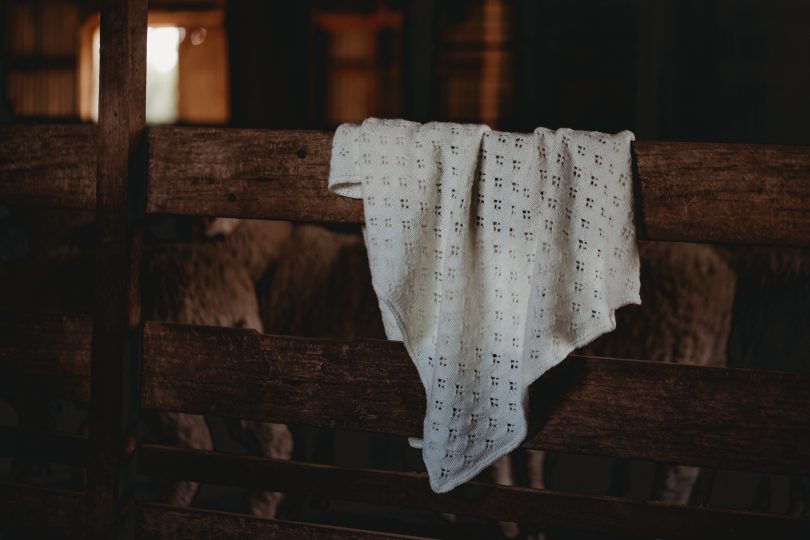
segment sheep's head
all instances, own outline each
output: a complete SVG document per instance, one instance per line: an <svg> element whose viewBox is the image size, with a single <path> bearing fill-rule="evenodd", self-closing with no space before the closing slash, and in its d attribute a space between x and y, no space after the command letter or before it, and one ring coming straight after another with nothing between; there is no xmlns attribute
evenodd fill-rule
<svg viewBox="0 0 810 540"><path fill-rule="evenodd" d="M269 267L277 262L290 236L292 229L292 223L284 221L243 219L214 217L210 217L203 220L203 233L222 249L231 253L235 260L239 260L244 264L253 278L257 280L267 271Z"/></svg>
<svg viewBox="0 0 810 540"><path fill-rule="evenodd" d="M204 227L205 235L209 237L217 236L219 235L226 236L233 232L238 227L242 220L235 218L208 217L204 219Z"/></svg>

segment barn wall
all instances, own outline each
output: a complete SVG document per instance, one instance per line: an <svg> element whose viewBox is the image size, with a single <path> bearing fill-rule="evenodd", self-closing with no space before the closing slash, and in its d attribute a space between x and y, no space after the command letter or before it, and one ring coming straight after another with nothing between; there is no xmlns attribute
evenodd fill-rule
<svg viewBox="0 0 810 540"><path fill-rule="evenodd" d="M77 70L76 53L78 33L81 22L81 10L78 3L50 1L24 1L12 0L3 3L2 9L5 26L3 36L5 74L4 81L5 102L11 116L26 117L70 118L77 116Z"/></svg>

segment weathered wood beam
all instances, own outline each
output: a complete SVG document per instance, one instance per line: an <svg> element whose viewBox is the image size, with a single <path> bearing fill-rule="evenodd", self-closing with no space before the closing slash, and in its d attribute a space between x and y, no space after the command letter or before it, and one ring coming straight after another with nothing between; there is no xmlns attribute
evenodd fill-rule
<svg viewBox="0 0 810 540"><path fill-rule="evenodd" d="M199 128L151 128L149 132L148 213L161 213L253 217L300 221L343 222L362 222L362 204L357 201L333 195L327 189L326 182L330 163L332 132Z"/></svg>
<svg viewBox="0 0 810 540"><path fill-rule="evenodd" d="M639 237L648 240L793 245L810 245L810 148L797 146L751 145L700 143L638 142L634 143ZM148 209L149 213L202 214L235 217L269 218L340 223L360 223L363 219L362 203L331 194L327 188L332 132L244 130L163 127L150 130L149 190Z"/></svg>
<svg viewBox="0 0 810 540"><path fill-rule="evenodd" d="M777 515L634 501L609 497L600 497L488 484L474 481L449 494L439 495L431 491L425 474L338 467L216 452L204 452L149 444L141 450L139 469L142 474L209 483L269 489L290 493L396 506L428 507L436 511L496 520L530 523L545 527L561 527L622 534L634 537L697 538L760 538L764 537L799 538L810 534L810 520Z"/></svg>
<svg viewBox="0 0 810 540"><path fill-rule="evenodd" d="M532 433L525 447L725 468L810 474L810 375L571 356L536 382L532 390ZM410 436L421 435L424 412L424 393L416 372L401 342L373 341L346 342L263 335L253 331L151 322L145 323L142 404L145 408L185 411L349 430L377 431Z"/></svg>
<svg viewBox="0 0 810 540"><path fill-rule="evenodd" d="M97 238L92 340L89 434L91 456L88 468L86 522L88 539L135 538L133 513L135 477L134 457L138 391L137 387L140 347L140 276L142 231L145 212L145 115L147 0L106 0L102 5L100 16L100 82L96 200Z"/></svg>
<svg viewBox="0 0 810 540"><path fill-rule="evenodd" d="M688 241L722 243L743 243L810 246L810 146L792 146L731 144L714 144L639 141L634 144L634 161L640 198L636 203L642 237L652 240Z"/></svg>
<svg viewBox="0 0 810 540"><path fill-rule="evenodd" d="M0 203L5 204L83 209L95 209L96 143L97 126L92 125L22 124L0 123Z"/></svg>
<svg viewBox="0 0 810 540"><path fill-rule="evenodd" d="M84 494L77 492L49 489L20 484L0 483L0 532L10 533L15 538L32 538L78 540L84 539Z"/></svg>
<svg viewBox="0 0 810 540"><path fill-rule="evenodd" d="M222 512L180 508L157 504L138 502L136 506L137 536L140 540L240 540L247 538L281 538L293 540L420 540L415 537L374 532L340 527L309 524L271 519L262 519L250 516Z"/></svg>
<svg viewBox="0 0 810 540"><path fill-rule="evenodd" d="M810 147L792 146L637 141L634 145L639 238L653 240L810 246ZM332 134L327 132L158 127L149 129L149 212L353 223L362 223L362 203L333 195L326 189ZM0 124L0 202L33 205L93 209L95 196L91 180L95 152L90 141L94 126L24 125Z"/></svg>
<svg viewBox="0 0 810 540"><path fill-rule="evenodd" d="M532 390L532 435L525 446L567 452L653 460L734 469L810 474L810 375L804 374L727 369L572 356L537 382ZM424 394L415 371L401 343L381 341L344 342L264 335L246 330L147 322L145 326L142 403L147 408L193 412L352 430L376 431L409 436L421 434ZM3 389L36 389L38 383L52 395L73 398L86 396L89 376L89 319L78 316L30 316L20 320L0 317L0 379Z"/></svg>
<svg viewBox="0 0 810 540"><path fill-rule="evenodd" d="M89 317L77 315L43 315L0 313L0 390L3 394L13 396L28 396L38 394L88 402L90 394L90 357L92 322Z"/></svg>

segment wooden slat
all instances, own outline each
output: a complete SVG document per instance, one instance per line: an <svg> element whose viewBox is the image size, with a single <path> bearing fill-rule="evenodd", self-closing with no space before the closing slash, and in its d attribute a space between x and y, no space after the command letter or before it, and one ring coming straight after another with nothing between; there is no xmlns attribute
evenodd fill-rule
<svg viewBox="0 0 810 540"><path fill-rule="evenodd" d="M257 518L250 516L212 511L185 509L157 504L136 503L137 538L144 540L242 540L246 538L281 538L295 540L418 540L414 537L389 534L339 527L307 524L295 522Z"/></svg>
<svg viewBox="0 0 810 540"><path fill-rule="evenodd" d="M533 409L545 416L532 421L539 429L526 446L559 451L697 464L712 467L810 473L810 424L806 416L810 410L810 379L808 375L572 357L540 379L533 390ZM142 397L144 407L286 422L342 429L379 431L408 436L421 433L423 390L401 344L379 340L351 343L268 336L244 330L199 327L147 322ZM17 321L0 317L0 378L4 387L41 388L57 396L87 398L90 320L77 316L28 317Z"/></svg>
<svg viewBox="0 0 810 540"><path fill-rule="evenodd" d="M133 502L135 485L134 458L138 392L137 385L140 348L140 279L142 233L145 210L145 172L144 168L147 13L147 0L107 0L102 5L100 16L100 69L96 207L97 233L92 337L90 410L88 420L91 457L87 470L86 524L88 540L134 537Z"/></svg>
<svg viewBox="0 0 810 540"><path fill-rule="evenodd" d="M138 469L142 474L259 489L266 488L293 494L333 498L397 506L425 506L437 511L497 520L531 523L546 527L561 527L618 533L640 537L695 538L802 538L810 534L810 520L773 515L657 503L647 503L609 497L598 497L471 482L462 490L443 495L432 493L424 474L344 468L215 452L205 452L151 445L142 447Z"/></svg>
<svg viewBox="0 0 810 540"><path fill-rule="evenodd" d="M640 237L651 240L810 245L810 148L795 146L760 146L704 143L636 142L634 148L639 199ZM330 194L326 186L333 133L161 127L150 129L149 213L204 214L234 217L270 218L339 223L359 223L363 221L362 203Z"/></svg>
<svg viewBox="0 0 810 540"><path fill-rule="evenodd" d="M60 207L90 210L95 208L96 142L96 126L89 125L6 124L0 122L0 203L33 206Z"/></svg>
<svg viewBox="0 0 810 540"><path fill-rule="evenodd" d="M40 394L86 402L89 398L89 374L91 334L92 322L88 317L73 315L37 315L0 313L0 389L6 394Z"/></svg>
<svg viewBox="0 0 810 540"><path fill-rule="evenodd" d="M572 356L539 380L532 389L534 433L526 447L726 468L810 474L810 375L728 369ZM377 431L410 436L421 435L425 396L414 368L401 343L381 341L345 342L262 335L253 331L147 322L144 329L143 407L183 411L343 429Z"/></svg>
<svg viewBox="0 0 810 540"><path fill-rule="evenodd" d="M359 222L362 216L362 205L357 201L332 195L326 188L331 152L332 133L288 130L284 131L233 129L157 127L149 129L149 154L147 211L151 213L204 214L219 216L269 218L300 221Z"/></svg>
<svg viewBox="0 0 810 540"><path fill-rule="evenodd" d="M41 488L25 485L5 483L0 483L0 532L18 533L20 538L71 539L84 539L84 497L82 493Z"/></svg>
<svg viewBox="0 0 810 540"><path fill-rule="evenodd" d="M78 434L30 429L19 429L0 425L0 447L7 448L14 448L17 455L28 457L39 457L62 463L73 465L85 464L88 456L87 449L87 437Z"/></svg>
<svg viewBox="0 0 810 540"><path fill-rule="evenodd" d="M639 199L640 237L648 240L810 245L810 148L791 146L636 141L634 152ZM204 128L158 127L149 129L149 212L353 223L362 223L362 203L330 194L326 188L332 132L247 130ZM32 125L8 124L0 126L0 202L88 209L94 208L93 172L95 167L94 125Z"/></svg>
<svg viewBox="0 0 810 540"><path fill-rule="evenodd" d="M640 180L641 210L647 238L654 240L693 241L727 243L753 243L810 246L810 147L766 145L676 143L639 141L634 145L635 163Z"/></svg>

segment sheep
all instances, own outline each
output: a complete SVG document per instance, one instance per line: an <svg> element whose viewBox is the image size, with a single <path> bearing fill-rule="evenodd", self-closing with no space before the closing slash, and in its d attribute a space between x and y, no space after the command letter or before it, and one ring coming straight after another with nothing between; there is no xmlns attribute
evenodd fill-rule
<svg viewBox="0 0 810 540"><path fill-rule="evenodd" d="M668 362L688 362L703 365L723 365L724 349L729 335L735 282L733 273L711 247L685 244L660 244L643 242L639 246L641 265L641 306L627 306L617 312L617 329L576 351L578 354ZM699 473L699 468L676 465L663 465L658 468L650 499L679 503L687 502ZM526 450L525 467L528 486L536 489L545 489L545 451ZM516 485L512 454L498 461L493 467L493 482L504 485ZM626 490L628 467L620 461L614 470L610 495L622 495ZM521 529L515 523L500 523L502 533L509 538L517 537ZM544 533L538 533L537 538L542 538Z"/></svg>
<svg viewBox="0 0 810 540"><path fill-rule="evenodd" d="M386 339L376 296L371 285L371 277L364 245L361 236L351 232L330 230L319 225L299 225L293 228L290 239L273 269L271 284L261 299L264 326L269 333L348 340L359 339Z"/></svg>
<svg viewBox="0 0 810 540"><path fill-rule="evenodd" d="M724 365L726 345L730 329L735 277L725 262L711 247L698 245L641 243L642 277L642 307L627 307L617 314L618 329L580 351L584 354L647 359L668 362L692 362L701 365ZM275 267L272 285L264 296L264 303L273 308L265 311L265 327L273 332L342 339L385 337L370 279L364 246L359 235L348 235L326 230L321 227L306 225L295 228L290 242ZM672 502L687 502L699 470L691 467L668 466L661 469L652 491L652 498ZM529 451L526 464L529 486L540 489L544 487L544 456L542 452ZM516 482L511 459L507 457L496 462L489 473L495 483L513 486ZM512 538L520 532L516 524L500 523L502 534ZM614 491L620 491L622 480L618 474Z"/></svg>
<svg viewBox="0 0 810 540"><path fill-rule="evenodd" d="M810 372L810 257L810 249L753 247L735 248L727 247L719 251L737 275L737 295L734 306L733 323L728 349L728 366L753 369L772 369L788 371ZM807 477L791 476L788 500L788 513L798 516L810 516L810 482ZM751 506L752 510L767 511L771 505L770 476L761 475L757 485L755 501Z"/></svg>
<svg viewBox="0 0 810 540"><path fill-rule="evenodd" d="M580 350L584 354L719 367L726 365L725 352L731 328L731 317L735 292L736 276L713 247L704 245L640 243L642 289L642 306L628 306L617 313L617 330ZM676 465L659 466L650 499L683 504L687 503L698 476L699 468Z"/></svg>
<svg viewBox="0 0 810 540"><path fill-rule="evenodd" d="M142 279L143 314L145 318L189 324L229 326L263 331L255 285L278 257L291 231L291 223L284 222L215 219L207 224L206 231L212 238L205 242L156 244L145 246ZM31 258L36 263L33 271L16 272L13 287L7 288L6 301L25 302L33 311L52 312L91 313L94 257L91 249L80 249L64 231L85 229L92 224L92 215L54 212L48 216L32 213L30 229L35 233ZM203 450L213 450L213 440L203 416L173 412L145 412L143 419L163 440L179 446ZM229 426L233 435L252 450L269 457L289 459L292 453L292 437L286 425L234 419ZM170 482L159 496L162 502L183 506L190 505L198 487L197 482ZM275 517L282 496L278 493L253 491L248 494L248 503L252 513L262 517ZM54 238L46 234L51 228Z"/></svg>
<svg viewBox="0 0 810 540"><path fill-rule="evenodd" d="M202 245L162 247L147 250L144 278L144 312L147 317L188 323L238 326L277 333L345 339L384 337L361 236L315 226L215 220L207 229L224 237ZM807 267L803 253L790 252L775 260L752 251L732 251L697 245L641 243L643 306L625 308L618 313L618 330L579 351L586 354L676 362L692 361L701 365L726 365L726 348L731 330L731 313L735 313L735 329L754 324L756 332L731 332L730 366L774 367L763 362L767 332L757 331L768 321L753 316L744 309L768 309L760 303L741 304L739 297L774 285L800 288L798 314L807 313ZM179 444L204 450L213 446L203 417L169 413L152 421L163 435ZM650 497L658 500L687 503L700 470L694 467L671 466L659 469ZM286 426L242 422L235 430L244 439L251 439L269 455L289 458L292 441ZM163 499L174 504L189 505L197 486L192 482L170 484ZM544 488L543 452L529 452L526 466L529 486ZM279 494L251 494L251 510L258 515L274 515L280 500ZM797 513L808 509L806 490L800 479L792 480L792 510ZM511 460L503 459L492 468L496 483L515 484ZM268 267L273 271L267 290L256 303L255 284ZM208 296L225 282L228 299L242 299L232 304ZM803 336L807 323L801 316L791 319L798 326L791 339ZM801 346L791 355L767 355L804 362ZM503 534L510 537L519 533L515 524L501 524ZM621 494L623 481L618 474L612 494ZM788 271L792 281L773 278ZM188 304L176 303L178 298L185 298ZM734 304L736 280L738 301Z"/></svg>
<svg viewBox="0 0 810 540"><path fill-rule="evenodd" d="M290 223L246 220L237 224L215 220L208 227L208 233L228 233L218 241L201 244L160 246L146 253L143 283L144 313L147 318L189 324L237 327L263 332L255 286L269 266L277 260L291 229ZM212 451L214 444L203 416L175 412L144 414L144 420L165 440L177 446ZM289 459L292 454L292 437L286 425L243 420L230 420L231 434L248 447L267 457ZM253 514L262 517L275 517L282 498L280 493L251 490L248 494L248 504ZM198 487L196 482L178 481L167 484L160 498L164 502L180 506L190 505Z"/></svg>

